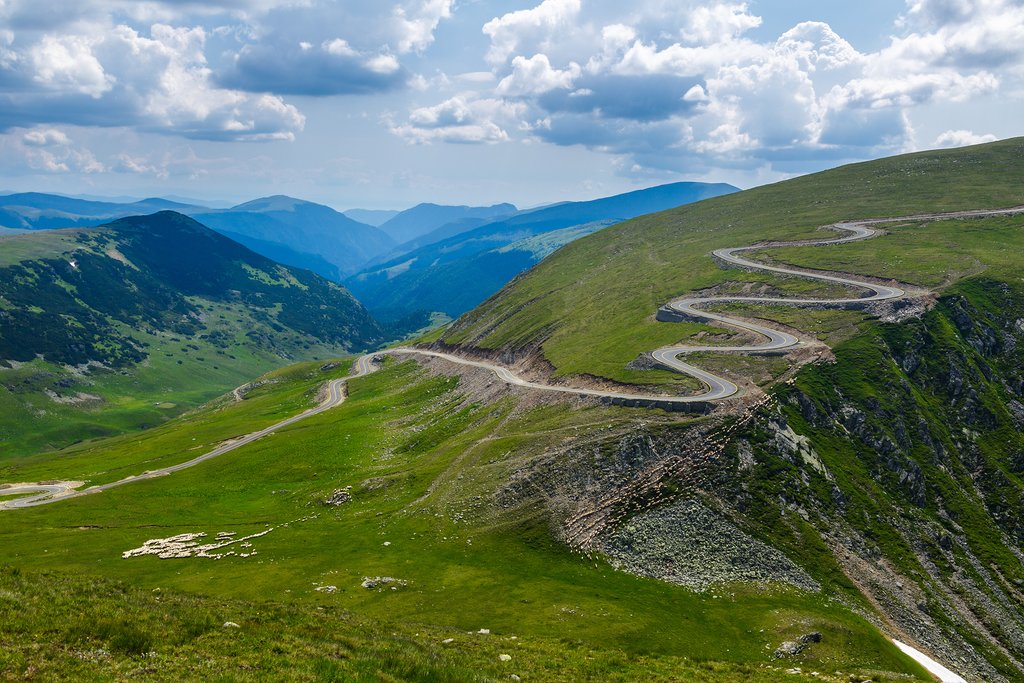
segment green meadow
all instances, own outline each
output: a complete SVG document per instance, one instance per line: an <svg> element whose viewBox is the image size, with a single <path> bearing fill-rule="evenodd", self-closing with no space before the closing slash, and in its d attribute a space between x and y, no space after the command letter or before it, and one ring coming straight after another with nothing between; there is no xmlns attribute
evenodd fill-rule
<svg viewBox="0 0 1024 683"><path fill-rule="evenodd" d="M594 375L629 384L640 379L625 367L645 351L691 339L696 332L721 333L709 326L659 323L653 318L659 306L685 294L726 287L726 291L770 281L776 294L831 295L837 293L797 278L780 278L720 267L710 255L714 249L759 243L831 237L819 228L839 221L978 209L998 209L1024 205L1024 139L1019 138L969 148L919 153L846 166L635 219L592 234L563 247L448 329L440 339L448 344L527 351L539 347L558 375ZM772 249L760 254L811 267L882 276L937 289L992 268L1020 278L1015 262L1024 246L1020 217L891 225L889 234L863 242L839 246ZM796 325L817 316L760 306L764 317ZM680 391L691 388L686 380L677 380ZM834 323L824 322L824 335Z"/></svg>
<svg viewBox="0 0 1024 683"><path fill-rule="evenodd" d="M498 680L514 673L524 680L674 680L769 680L785 674L769 655L781 641L820 631L824 640L786 666L887 680L880 672L922 674L869 624L839 602L840 592L810 594L783 587L724 586L706 594L618 572L599 559L577 555L553 540L542 501L528 498L496 509L490 496L536 453L623 434L636 414L626 409L555 405L521 408L513 398L482 405L463 393L456 378L428 374L412 362L387 362L384 371L352 381L346 403L190 470L51 505L2 513L0 562L14 568L0 574L0 638L6 646L0 668L17 676L31 668L51 679L73 674L115 679L140 669L156 679L192 678L257 679L262 675L298 680ZM79 446L66 452L4 463L3 480L74 479L109 481L192 457L221 440L251 431L313 403L318 385L348 368L305 364L278 373L241 403L225 399L144 433ZM148 540L186 533L206 533L205 543L224 531L246 536L271 529L237 554L214 558L121 557ZM361 585L366 577L393 577L403 582L367 590ZM323 502L339 489L350 491L351 500L335 507ZM281 651L268 654L267 643L282 630ZM91 658L74 654L99 649L108 654ZM508 650L513 668L497 658Z"/></svg>

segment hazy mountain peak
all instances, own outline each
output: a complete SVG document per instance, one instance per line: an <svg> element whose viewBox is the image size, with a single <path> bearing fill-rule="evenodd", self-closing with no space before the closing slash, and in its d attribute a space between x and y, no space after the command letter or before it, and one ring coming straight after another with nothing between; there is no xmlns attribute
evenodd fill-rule
<svg viewBox="0 0 1024 683"><path fill-rule="evenodd" d="M272 195L265 197L257 198L235 206L230 209L234 211L293 211L300 206L323 206L304 200L299 199L285 195Z"/></svg>
<svg viewBox="0 0 1024 683"><path fill-rule="evenodd" d="M514 204L503 203L487 206L443 205L426 202L417 205L402 212L380 225L381 229L399 243L404 243L433 231L447 224L468 218L485 219L497 219L514 213L518 210Z"/></svg>

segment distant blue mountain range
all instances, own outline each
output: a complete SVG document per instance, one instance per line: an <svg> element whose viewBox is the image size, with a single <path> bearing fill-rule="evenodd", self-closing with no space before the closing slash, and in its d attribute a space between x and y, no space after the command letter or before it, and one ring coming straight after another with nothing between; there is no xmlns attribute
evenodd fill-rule
<svg viewBox="0 0 1024 683"><path fill-rule="evenodd" d="M384 319L399 318L420 310L443 312L454 317L474 307L555 248L595 230L638 216L738 191L736 187L724 184L674 183L590 201L563 203L526 211L436 240L372 266L345 280L346 286L376 315ZM543 249L526 243L521 249L508 247L538 235L556 233Z"/></svg>
<svg viewBox="0 0 1024 683"><path fill-rule="evenodd" d="M736 191L730 184L675 183L591 201L562 203L523 211L508 203L482 207L421 204L401 212L352 210L346 215L326 206L281 195L266 197L221 209L158 198L123 203L32 192L0 195L0 232L100 226L114 219L169 210L185 214L263 256L288 266L304 268L345 285L377 315L392 321L420 312L442 312L455 316L475 306L514 277L563 244L607 226L633 217ZM378 227L354 219L352 215L379 223Z"/></svg>

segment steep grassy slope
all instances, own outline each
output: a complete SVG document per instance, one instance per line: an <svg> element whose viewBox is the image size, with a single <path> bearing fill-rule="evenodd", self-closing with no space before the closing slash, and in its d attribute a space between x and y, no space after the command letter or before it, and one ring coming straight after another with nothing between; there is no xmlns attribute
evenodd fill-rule
<svg viewBox="0 0 1024 683"><path fill-rule="evenodd" d="M817 237L816 227L841 220L978 208L998 208L1024 204L1024 140L1016 139L969 148L915 154L848 166L636 219L600 232L566 246L459 321L442 339L445 343L495 349L540 350L559 374L592 374L622 381L634 379L625 367L641 353L677 341L688 332L654 320L656 308L674 297L729 281L763 283L765 276L721 269L710 257L712 249L761 241ZM972 271L997 261L1003 245L987 238L985 233L942 233L947 241L940 250L927 229L903 233L900 243L887 237L861 245L816 251L816 264L840 267L846 253L874 254L876 250L921 249L929 268L956 277L966 252L974 253ZM909 258L893 263L886 273L916 283L917 279ZM776 287L786 292L791 282L771 280Z"/></svg>
<svg viewBox="0 0 1024 683"><path fill-rule="evenodd" d="M330 356L342 350L366 348L383 342L387 334L344 289L305 271L287 269L177 213L166 212L144 217L122 219L101 228L25 234L0 240L0 407L0 440L5 456L133 427L155 424L289 359Z"/></svg>
<svg viewBox="0 0 1024 683"><path fill-rule="evenodd" d="M1024 217L892 223L881 238L836 249L770 249L761 258L902 278L943 289L934 306L898 323L881 323L860 312L757 310L814 332L834 345L835 362L805 365L786 383L767 387L764 399L697 417L624 409L507 389L490 374L388 361L381 372L352 381L346 404L190 470L41 508L0 513L0 560L24 571L0 574L0 637L15 677L38 663L115 677L137 662L154 678L228 657L278 673L264 655L270 629L285 631L277 656L295 664L278 678L461 678L473 666L481 679L520 676L525 680L801 680L791 666L830 681L927 679L881 635L907 640L973 680L1012 682L1024 676L1024 288L1018 255L1024 251ZM1022 143L1011 141L970 149L905 157L860 165L711 202L605 230L565 247L457 325L447 338L521 352L542 346L558 369L644 382L650 371L623 367L660 337L700 332L700 326L655 324L655 305L696 287L767 287L776 291L813 291L818 285L717 269L706 256L712 247L812 235L815 226L835 219L1024 203ZM312 404L318 385L348 368L316 361L273 374L238 402L225 399L146 433L77 445L61 453L0 462L0 482L75 478L97 484L176 462ZM151 539L220 531L259 536L223 549L221 558L122 557ZM50 601L77 606L95 627L47 627ZM110 584L91 584L96 574L127 582L138 607L115 607ZM359 625L336 664L319 663L337 653L338 613ZM816 632L822 637L797 655L773 659L776 646ZM171 603L160 622L140 590ZM157 656L132 659L133 643L152 643ZM765 370L761 362L736 360L735 373ZM40 583L49 579L75 597L66 602ZM241 623L242 630L215 628L223 619ZM400 580L365 588L373 576Z"/></svg>
<svg viewBox="0 0 1024 683"><path fill-rule="evenodd" d="M800 526L807 522L826 542L847 573L893 623L952 662L961 659L963 671L986 680L1019 680L1024 674L1024 412L1024 352L1024 286L1016 270L1010 282L992 278L993 273L959 282L922 318L898 324L868 324L865 333L835 347L836 363L808 366L777 393L777 400L756 429L745 430L730 446L732 462L749 464L727 497L778 544L809 548Z"/></svg>
<svg viewBox="0 0 1024 683"><path fill-rule="evenodd" d="M157 678L170 678L176 665L194 666L205 657L225 664L228 651L239 661L275 670L285 662L300 659L295 679L337 650L338 632L350 639L333 675L354 675L364 667L436 666L460 681L466 668L479 664L481 680L515 673L527 680L675 680L687 673L706 681L775 680L791 665L828 673L824 680L894 680L892 673L922 673L844 603L856 598L846 589L806 593L776 582L721 585L705 594L619 572L595 558L584 559L553 540L551 502L510 489L538 459L579 450L614 452L616 442L634 434L633 412L620 409L527 403L420 369L413 363L388 363L384 371L352 382L350 397L342 406L193 469L48 507L5 512L0 530L0 561L25 570L21 577L3 574L0 607L18 615L0 622L10 667L19 672L39 658L27 641L54 655L49 665L104 672L129 665L133 642L158 653L145 661ZM276 375L242 403L227 402L136 437L78 447L61 456L8 465L0 475L5 480L82 477L99 482L189 457L192 453L312 401L318 384L347 370L307 364ZM210 540L221 531L247 535L266 532L221 559L121 557L150 539L204 531ZM118 589L66 577L67 573L124 580L150 596L116 608ZM770 655L779 643L816 630L823 639L789 661L777 662ZM43 629L46 617L73 606L88 620ZM60 598L32 577L39 568L64 572L51 580L70 594ZM114 654L81 664L58 653L91 651L103 646ZM281 643L276 666L260 654L270 630ZM361 586L366 576L401 579L374 589ZM169 604L156 620L153 595ZM224 620L241 624L237 632L220 628ZM652 415L659 429L679 428ZM217 599L183 598L181 591Z"/></svg>
<svg viewBox="0 0 1024 683"><path fill-rule="evenodd" d="M776 248L763 250L757 258L800 266L893 278L938 291L936 306L900 323L881 324L864 314L845 311L805 311L766 306L730 307L807 330L834 345L835 362L806 366L781 387L769 387L789 363L703 356L698 363L757 378L769 392L767 405L752 412L746 425L718 443L692 428L685 437L654 433L639 455L625 442L621 448L642 462L626 486L608 487L581 508L589 525L566 524L568 542L607 554L614 562L637 573L678 580L695 539L685 520L701 513L698 503L726 510L752 535L783 550L803 567L845 578L895 628L979 680L1019 680L1024 673L1024 476L1023 294L1020 255L1024 249L1024 217L900 221L884 225L884 236L839 248ZM645 381L625 366L642 352L711 328L655 323L652 314L658 305L683 293L709 288L728 292L751 284L778 293L806 291L807 282L720 269L708 255L714 248L817 236L815 226L850 219L1024 205L1024 141L1019 139L965 149L912 155L847 167L633 221L580 240L556 253L454 326L441 340L503 352L540 353L562 374L593 374L623 381ZM573 470L568 460L540 476Z"/></svg>
<svg viewBox="0 0 1024 683"><path fill-rule="evenodd" d="M431 244L367 269L346 280L346 284L371 311L387 317L406 315L417 310L440 311L453 316L461 314L485 299L516 274L537 261L526 252L502 252L501 248L515 242L545 233L602 221L609 224L647 213L735 191L734 187L721 184L675 183L585 202L568 202L532 211L525 211L504 220L491 223Z"/></svg>

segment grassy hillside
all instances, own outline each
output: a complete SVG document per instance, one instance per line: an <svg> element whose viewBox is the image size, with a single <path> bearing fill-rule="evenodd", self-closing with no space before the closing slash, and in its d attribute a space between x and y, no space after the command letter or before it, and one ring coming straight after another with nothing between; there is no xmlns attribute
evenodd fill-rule
<svg viewBox="0 0 1024 683"><path fill-rule="evenodd" d="M306 271L287 269L177 213L165 212L150 216L121 219L101 228L33 233L0 239L0 432L0 445L6 457L126 429L155 425L290 359L328 357L341 351L365 349L383 342L387 334L345 290Z"/></svg>
<svg viewBox="0 0 1024 683"><path fill-rule="evenodd" d="M709 255L716 248L749 244L761 241L820 237L816 227L841 220L906 215L914 213L1024 205L1024 139L1015 139L975 147L915 154L848 166L635 219L595 234L564 247L456 323L442 338L445 343L486 348L532 349L538 347L560 375L591 374L626 382L636 381L635 373L624 367L643 352L674 342L705 327L686 328L654 321L655 309L676 296L728 282L761 284L769 282L780 291L809 291L807 283L719 268ZM964 232L943 227L939 237L930 226L898 231L898 239L890 236L836 249L804 250L816 266L890 275L916 284L933 285L1004 262L1015 251L985 229ZM1010 229L998 235L1019 242L1020 232ZM762 309L761 314L770 318L780 314ZM860 253L860 264L847 262Z"/></svg>
<svg viewBox="0 0 1024 683"><path fill-rule="evenodd" d="M597 558L586 559L553 540L549 513L539 499L517 499L501 489L531 467L538 454L577 448L602 450L632 432L634 412L623 409L520 404L511 397L483 403L456 379L426 372L412 363L388 363L384 371L352 382L349 400L340 407L193 469L47 507L5 512L0 533L0 561L18 569L0 573L0 638L6 644L0 666L19 675L28 668L126 675L140 650L158 653L145 661L153 678L171 678L180 665L190 679L201 661L214 661L237 677L325 678L324 666L336 677L372 676L381 669L398 680L493 680L514 673L526 680L678 680L680 674L707 681L775 680L791 667L827 672L826 681L895 680L898 674L922 674L846 604L857 604L857 595L818 574L829 590L806 593L776 582L722 585L703 593L614 570ZM97 482L168 463L311 402L318 384L347 370L306 363L277 374L244 402L219 405L135 437L76 447L63 455L10 464L0 471L2 481L81 477ZM268 531L221 559L122 557L147 541L189 532L253 534ZM792 659L775 662L770 653L782 642L816 630L823 639ZM400 582L364 589L366 576L399 578ZM334 507L324 502L341 489L352 498ZM83 618L53 625L52 616L70 611ZM90 580L96 575L127 582L131 589ZM280 644L269 659L265 653L270 632ZM94 661L73 653L109 652ZM221 628L224 621L239 623L239 630ZM240 662L258 669L237 671ZM661 428L676 428L654 416Z"/></svg>
<svg viewBox="0 0 1024 683"><path fill-rule="evenodd" d="M896 651L882 632L928 651L972 680L1019 681L1024 665L1024 293L1018 258L1024 247L1024 217L894 222L883 237L834 249L770 249L760 258L902 279L941 290L933 308L901 323L883 323L853 311L754 310L813 332L833 345L836 362L805 365L787 382L768 388L763 404L695 416L613 407L506 388L489 375L391 360L377 373L352 381L345 404L189 470L44 507L1 512L0 630L0 670L11 677L127 677L427 680L702 680L714 683L753 680L928 680L919 668ZM561 373L588 373L647 383L671 383L670 374L624 368L638 353L707 328L652 322L658 303L707 286L813 292L818 284L718 269L707 255L715 247L816 235L815 226L841 219L1024 204L1024 143L1019 140L853 166L614 226L561 249L447 332L446 341L523 350L539 345ZM261 378L241 402L224 399L146 432L78 444L58 453L0 461L0 482L58 479L103 483L183 460L312 405L320 384L348 371L346 362L299 364ZM132 553L154 540L201 533L200 543L239 541L203 557L165 559ZM732 358L732 372L777 377L788 361ZM778 660L774 649L805 636L808 648ZM53 623L68 611L82 620ZM542 239L521 246L546 250Z"/></svg>

